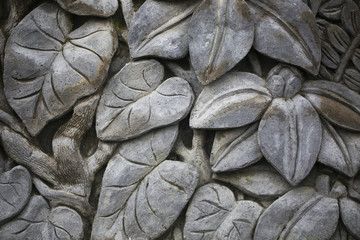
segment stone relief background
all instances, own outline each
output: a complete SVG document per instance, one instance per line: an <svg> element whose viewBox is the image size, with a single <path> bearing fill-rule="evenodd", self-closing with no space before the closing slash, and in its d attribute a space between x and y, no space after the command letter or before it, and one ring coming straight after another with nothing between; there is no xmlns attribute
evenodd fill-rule
<svg viewBox="0 0 360 240"><path fill-rule="evenodd" d="M360 239L360 13L358 0L204 0L200 1L142 0L54 0L2 0L0 4L0 55L1 59L0 112L1 143L0 154L0 239L162 239L166 240L229 239L324 239L341 240Z"/></svg>

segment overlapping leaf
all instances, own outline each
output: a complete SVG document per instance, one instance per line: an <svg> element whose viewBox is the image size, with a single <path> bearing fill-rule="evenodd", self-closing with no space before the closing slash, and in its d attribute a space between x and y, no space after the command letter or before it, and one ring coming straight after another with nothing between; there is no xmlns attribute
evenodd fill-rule
<svg viewBox="0 0 360 240"><path fill-rule="evenodd" d="M147 56L155 56L174 59L182 58L187 54L189 41L188 28L191 16L199 1L187 1L171 2L151 0L147 0L139 9L136 13L131 23L129 34L129 45L132 58L137 58Z"/></svg>
<svg viewBox="0 0 360 240"><path fill-rule="evenodd" d="M238 239L252 239L253 230L255 226L256 222L262 211L262 207L257 203L250 201L242 201L236 202L234 194L227 188L218 184L208 184L198 189L193 198L188 208L186 215L186 220L184 228L184 236L186 240L209 239L227 239L231 240Z"/></svg>
<svg viewBox="0 0 360 240"><path fill-rule="evenodd" d="M301 67L313 74L318 74L321 58L321 43L315 18L308 6L300 0L288 1L266 0L249 0L248 2L253 12L255 27L255 31L254 48L260 52L271 57L287 63L293 64Z"/></svg>
<svg viewBox="0 0 360 240"><path fill-rule="evenodd" d="M321 141L321 122L315 110L310 103L303 96L297 95L291 99L276 98L273 101L260 122L258 136L260 148L265 157L287 180L291 184L296 185L306 177L315 163L320 149Z"/></svg>
<svg viewBox="0 0 360 240"><path fill-rule="evenodd" d="M98 137L103 140L126 140L140 135L152 129L171 124L180 120L186 116L189 111L194 99L194 94L188 82L181 78L176 77L170 78L161 83L164 75L164 69L162 65L154 60L144 60L146 61L133 62L128 64L117 74L110 80L105 88L97 110L96 123L96 128Z"/></svg>
<svg viewBox="0 0 360 240"><path fill-rule="evenodd" d="M233 67L242 59L247 55L253 43L254 35L254 26L250 9L244 0L208 0L201 3L194 13L189 26L190 44L189 46L190 50L191 63L194 68L198 78L203 84L208 84L215 80Z"/></svg>
<svg viewBox="0 0 360 240"><path fill-rule="evenodd" d="M117 45L117 38L110 20L90 20L72 32L72 25L70 16L55 4L46 3L41 5L24 18L12 32L8 40L5 51L4 83L6 96L11 106L23 121L31 134L36 135L51 120L63 114L70 109L77 100L96 91L101 85L106 74L113 54Z"/></svg>
<svg viewBox="0 0 360 240"><path fill-rule="evenodd" d="M264 80L254 74L242 72L231 72L226 74L219 80L205 87L198 98L191 113L190 120L190 126L194 128L214 128L216 129L241 127L260 119L262 115L272 100L271 96L268 90L266 89Z"/></svg>
<svg viewBox="0 0 360 240"><path fill-rule="evenodd" d="M20 215L12 221L5 224L0 227L0 239L37 239L42 240L55 239L60 240L67 239L75 240L83 238L84 232L82 219L78 213L70 208L61 206L51 209L44 198L40 196L32 196L29 203Z"/></svg>
<svg viewBox="0 0 360 240"><path fill-rule="evenodd" d="M360 204L356 202L349 198L343 198L339 200L340 204L340 208L341 218L343 222L347 229L353 236L358 237L360 236L360 224L359 226L360 220Z"/></svg>

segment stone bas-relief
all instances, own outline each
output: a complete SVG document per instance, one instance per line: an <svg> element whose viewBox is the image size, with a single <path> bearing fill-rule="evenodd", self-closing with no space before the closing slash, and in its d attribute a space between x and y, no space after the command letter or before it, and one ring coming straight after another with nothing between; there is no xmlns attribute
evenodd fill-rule
<svg viewBox="0 0 360 240"><path fill-rule="evenodd" d="M175 1L155 0L49 1L35 0L20 4L6 0L0 10L0 55L1 59L0 110L0 239L132 239L194 240L199 239L331 239L335 240L360 239L360 13L358 0L294 0L290 1L262 0L229 0Z"/></svg>

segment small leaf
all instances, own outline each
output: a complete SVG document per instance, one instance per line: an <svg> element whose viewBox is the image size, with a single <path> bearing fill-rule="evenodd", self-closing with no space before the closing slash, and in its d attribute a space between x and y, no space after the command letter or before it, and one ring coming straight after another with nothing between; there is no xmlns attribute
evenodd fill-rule
<svg viewBox="0 0 360 240"><path fill-rule="evenodd" d="M319 76L321 79L325 79L328 80L333 81L333 73L331 73L331 70L326 68L323 64L322 66L321 64L319 72Z"/></svg>
<svg viewBox="0 0 360 240"><path fill-rule="evenodd" d="M318 80L320 81L308 81L303 84L302 90L303 94L311 103L316 109L318 113L328 120L330 122L334 124L347 129L356 131L360 131L360 95L355 92L350 90L342 84L328 81Z"/></svg>
<svg viewBox="0 0 360 240"><path fill-rule="evenodd" d="M360 48L357 48L354 52L351 59L353 63L356 68L356 69L360 71Z"/></svg>
<svg viewBox="0 0 360 240"><path fill-rule="evenodd" d="M359 92L360 92L360 73L358 70L349 68L345 70L344 79L344 81L346 85L347 86L354 91Z"/></svg>
<svg viewBox="0 0 360 240"><path fill-rule="evenodd" d="M360 29L360 11L358 5L353 2L355 1L349 0L344 4L342 11L341 19L342 25L346 30L352 34L352 36L356 36L359 33Z"/></svg>
<svg viewBox="0 0 360 240"><path fill-rule="evenodd" d="M344 198L340 199L340 206L341 218L343 222L347 229L353 236L358 237L360 236L360 204L354 201L349 198Z"/></svg>
<svg viewBox="0 0 360 240"><path fill-rule="evenodd" d="M345 0L330 0L328 1L327 1L320 7L319 12L320 16L322 16L328 19L333 20L340 20L341 16L342 9L344 4Z"/></svg>
<svg viewBox="0 0 360 240"><path fill-rule="evenodd" d="M232 68L242 59L246 56L252 46L254 38L254 25L252 19L251 12L248 6L244 0L208 0L201 3L194 13L189 26L190 44L189 46L190 50L191 63L194 68L198 78L204 85L212 82Z"/></svg>
<svg viewBox="0 0 360 240"><path fill-rule="evenodd" d="M147 56L155 56L174 59L182 58L187 54L188 50L189 37L187 33L191 15L198 4L198 1L191 1L169 2L163 1L147 0L137 11L131 23L129 33L129 45L132 58L137 58Z"/></svg>
<svg viewBox="0 0 360 240"><path fill-rule="evenodd" d="M58 117L70 110L77 100L93 93L101 86L106 75L111 60L117 46L117 38L111 20L91 19L78 28L71 32L73 28L70 15L61 9L56 4L44 3L27 15L12 31L7 43L5 51L4 88L7 99L12 107L25 124L31 135L36 136L49 121Z"/></svg>
<svg viewBox="0 0 360 240"><path fill-rule="evenodd" d="M271 96L269 92L265 87L265 81L254 74L242 72L232 72L226 74L219 80L205 87L198 98L191 113L190 120L190 126L193 128L214 128L216 129L241 127L260 119L263 113L268 106L271 100Z"/></svg>
<svg viewBox="0 0 360 240"><path fill-rule="evenodd" d="M323 41L322 44L322 64L331 69L336 69L339 67L340 59L340 55L335 51L331 45L326 42Z"/></svg>
<svg viewBox="0 0 360 240"><path fill-rule="evenodd" d="M133 62L128 64L117 74L111 79L105 87L97 110L96 123L97 136L103 140L120 141L136 137L152 129L164 126L179 121L187 115L194 100L194 94L189 84L184 79L176 77L170 78L161 84L164 73L164 69L162 65L154 60L144 60L146 61Z"/></svg>
<svg viewBox="0 0 360 240"><path fill-rule="evenodd" d="M269 0L250 0L248 2L253 12L255 27L255 31L254 48L260 52L272 58L301 67L315 75L318 73L321 59L321 44L318 29L315 18L309 7L300 0L287 1Z"/></svg>
<svg viewBox="0 0 360 240"><path fill-rule="evenodd" d="M20 212L24 208L30 197L31 192L32 188L32 184L31 177L29 173L25 168L21 166L17 166L9 171L2 174L0 178L0 221L1 223L14 216Z"/></svg>
<svg viewBox="0 0 360 240"><path fill-rule="evenodd" d="M186 220L184 228L184 235L185 239L193 240L202 239L227 239L232 240L239 239L252 239L252 233L255 226L256 222L262 211L262 207L256 203L251 201L242 201L236 202L235 199L234 194L227 188L218 184L208 184L198 189L196 193L195 193L186 213Z"/></svg>
<svg viewBox="0 0 360 240"><path fill-rule="evenodd" d="M234 186L240 190L244 193L257 198L264 199L273 199L279 197L289 191L292 187L275 169L268 165L256 165L258 166L253 166L240 170L232 172L228 172L223 174L215 174L213 178L227 183L229 183Z"/></svg>
<svg viewBox="0 0 360 240"><path fill-rule="evenodd" d="M315 163L320 149L321 139L321 122L315 110L309 102L300 95L296 95L293 99L284 99L280 98L274 99L267 111L265 113L260 123L258 136L260 148L264 156L286 179L291 185L296 185L306 177Z"/></svg>
<svg viewBox="0 0 360 240"><path fill-rule="evenodd" d="M57 3L65 10L71 13L78 15L107 17L114 15L118 7L118 1L116 0L97 0L99 1L83 0L72 1L66 0L56 0Z"/></svg>
<svg viewBox="0 0 360 240"><path fill-rule="evenodd" d="M315 192L312 188L306 187L302 187L291 191L284 195L269 206L260 217L255 230L254 240L281 239L329 239L335 231L338 222L339 212L337 200L332 198L327 197Z"/></svg>
<svg viewBox="0 0 360 240"><path fill-rule="evenodd" d="M258 123L254 123L249 126L246 126L236 129L227 130L223 131L219 131L216 133L212 149L210 160L211 165L214 172L221 172L239 169L243 168L256 162L262 158L262 154L258 145L257 134L258 127Z"/></svg>
<svg viewBox="0 0 360 240"><path fill-rule="evenodd" d="M75 211L67 207L60 206L53 209L51 209L43 197L34 195L30 200L29 203L20 215L12 221L5 224L0 227L0 239L37 239L41 240L56 239L67 239L71 240L82 239L84 234L83 229L83 223L79 214Z"/></svg>
<svg viewBox="0 0 360 240"><path fill-rule="evenodd" d="M329 24L327 31L328 38L332 46L341 53L343 54L346 53L346 52L349 47L351 43L350 37L349 36L343 29L338 26L333 24Z"/></svg>

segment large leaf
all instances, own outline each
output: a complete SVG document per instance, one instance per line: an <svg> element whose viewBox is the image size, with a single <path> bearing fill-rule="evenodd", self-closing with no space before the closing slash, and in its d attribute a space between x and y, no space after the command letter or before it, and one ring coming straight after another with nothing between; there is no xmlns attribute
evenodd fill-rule
<svg viewBox="0 0 360 240"><path fill-rule="evenodd" d="M0 227L0 238L12 240L21 239L35 239L44 240L53 239L60 240L67 239L71 240L82 239L84 234L83 229L83 223L79 214L75 211L67 207L60 206L53 209L51 209L44 198L40 196L33 196L24 210L18 217Z"/></svg>
<svg viewBox="0 0 360 240"><path fill-rule="evenodd" d="M115 14L116 11L118 7L118 1L116 0L99 0L95 1L89 0L79 0L75 1L71 0L56 0L57 3L63 8L67 11L73 13L77 15L86 15L95 16L108 17L114 14Z"/></svg>
<svg viewBox="0 0 360 240"><path fill-rule="evenodd" d="M336 129L330 124L325 120L323 122L323 132L321 148L318 157L318 161L339 171L351 177L355 176L360 168L360 134L340 129Z"/></svg>
<svg viewBox="0 0 360 240"><path fill-rule="evenodd" d="M77 100L96 91L101 85L106 75L112 57L117 45L117 38L111 20L90 20L72 32L71 16L55 4L46 3L41 5L24 18L12 32L8 40L5 51L4 84L6 97L12 107L25 124L29 132L33 135L38 134L43 127L51 120L58 117L68 111Z"/></svg>
<svg viewBox="0 0 360 240"><path fill-rule="evenodd" d="M332 123L341 127L346 128L350 130L360 131L360 95L357 93L351 90L342 84L334 82L326 81L308 81L304 83L302 89L303 95L307 98L322 116Z"/></svg>
<svg viewBox="0 0 360 240"><path fill-rule="evenodd" d="M227 239L232 240L239 239L251 239L256 222L262 211L262 207L257 203L250 201L242 201L236 202L234 195L231 190L218 184L208 184L198 189L196 193L195 193L186 213L186 220L184 228L184 237L189 240L212 239Z"/></svg>
<svg viewBox="0 0 360 240"><path fill-rule="evenodd" d="M175 59L184 57L188 51L189 37L187 33L191 15L198 3L198 1L187 1L171 2L151 0L147 0L139 9L131 22L129 33L129 45L132 58L137 58L145 56L155 56Z"/></svg>
<svg viewBox="0 0 360 240"><path fill-rule="evenodd" d="M296 65L303 68L311 73L315 75L318 73L321 59L321 44L315 17L307 5L300 0L285 1L271 0L249 0L248 2L255 16L255 31L254 48L260 52L268 56L284 62Z"/></svg>
<svg viewBox="0 0 360 240"><path fill-rule="evenodd" d="M248 6L244 0L209 0L203 2L196 10L191 20L189 28L190 42L189 46L190 50L191 63L194 68L198 78L203 84L208 84L215 80L233 67L242 59L246 56L252 46L254 38L254 25L252 19L251 12Z"/></svg>
<svg viewBox="0 0 360 240"><path fill-rule="evenodd" d="M175 77L167 79L165 82L161 83L164 75L164 68L160 63L154 60L144 60L146 61L133 62L128 64L117 74L109 81L105 88L97 110L96 123L96 129L98 137L103 140L126 140L140 135L152 129L171 124L180 120L186 116L189 111L194 99L194 94L188 82L181 78Z"/></svg>
<svg viewBox="0 0 360 240"><path fill-rule="evenodd" d="M315 163L320 149L322 129L320 120L315 110L309 102L303 96L297 95L291 99L278 98L273 101L260 122L258 136L260 148L264 156L292 185L296 185L306 177Z"/></svg>
<svg viewBox="0 0 360 240"><path fill-rule="evenodd" d="M340 200L340 206L341 218L348 231L353 235L358 238L360 237L360 204L356 202L349 198L343 198L341 199Z"/></svg>
<svg viewBox="0 0 360 240"><path fill-rule="evenodd" d="M254 240L299 239L329 239L333 234L335 232L339 216L339 210L337 200L332 198L326 197L318 193L311 188L307 187L302 187L289 192L271 204L260 217L255 230Z"/></svg>
<svg viewBox="0 0 360 240"><path fill-rule="evenodd" d="M262 115L270 103L271 101L271 96L265 85L265 81L254 74L242 72L232 72L225 75L219 80L205 87L199 96L191 113L190 120L190 126L193 128L214 128L216 129L241 127L260 119Z"/></svg>
<svg viewBox="0 0 360 240"><path fill-rule="evenodd" d="M20 212L24 208L30 197L32 185L31 177L29 173L25 168L21 166L17 166L9 171L2 174L0 178L0 223L14 216Z"/></svg>
<svg viewBox="0 0 360 240"><path fill-rule="evenodd" d="M262 158L262 154L258 145L258 136L257 138L258 122L253 124L236 129L232 129L223 131L218 131L215 136L210 159L210 163L214 172L221 172L239 169L250 165L256 162Z"/></svg>
<svg viewBox="0 0 360 240"><path fill-rule="evenodd" d="M229 183L237 188L243 192L251 196L262 199L273 199L279 197L289 191L292 187L275 169L268 165L256 165L258 166L253 166L236 171L232 172L228 172L221 174L214 174L213 178L228 183Z"/></svg>

